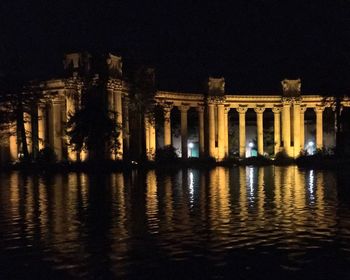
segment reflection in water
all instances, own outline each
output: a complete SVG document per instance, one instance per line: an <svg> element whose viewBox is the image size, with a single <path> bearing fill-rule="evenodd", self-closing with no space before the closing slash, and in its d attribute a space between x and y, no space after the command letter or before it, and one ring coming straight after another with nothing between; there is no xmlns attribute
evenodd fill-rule
<svg viewBox="0 0 350 280"><path fill-rule="evenodd" d="M28 272L39 278L41 272L53 276L63 272L63 277L106 278L123 277L166 278L169 268L178 278L185 270L189 277L205 278L229 275L234 271L247 278L251 278L263 272L280 275L289 274L298 276L316 272L312 268L317 266L320 272L335 271L338 278L349 276L350 242L350 202L339 197L338 189L344 190L343 182L334 173L309 170L304 172L296 167L243 167L228 169L221 166L210 170L183 169L172 174L159 174L155 171L107 174L103 175L89 175L82 173L73 173L43 177L23 175L17 172L1 175L0 210L0 275L20 278ZM329 262L337 254L338 261Z"/></svg>

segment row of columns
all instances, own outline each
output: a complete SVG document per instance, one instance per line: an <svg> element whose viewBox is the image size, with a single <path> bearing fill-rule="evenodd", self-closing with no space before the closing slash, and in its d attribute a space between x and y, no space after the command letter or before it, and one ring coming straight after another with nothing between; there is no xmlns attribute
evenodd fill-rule
<svg viewBox="0 0 350 280"><path fill-rule="evenodd" d="M274 115L274 153L276 154L284 149L287 154L292 157L297 157L304 147L305 142L304 119L304 114L307 108L301 105L301 101L284 101L281 105L277 105L272 108ZM208 156L221 160L228 156L229 151L228 138L228 113L230 108L226 107L224 103L219 103L209 102L207 107L208 119ZM246 113L248 109L248 105L241 105L236 108L239 115L239 156L243 158L246 153ZM264 155L263 126L263 114L265 110L265 105L257 105L254 109L256 114L257 128L257 150L260 155ZM181 113L181 143L182 157L187 159L187 137L187 117L188 105L183 105L178 107ZM316 115L316 148L320 150L323 146L323 122L322 115L324 108L323 106L318 106L314 108ZM205 154L204 112L205 112L203 105L196 108L198 113L199 143L199 151L201 157ZM167 105L164 109L164 146L171 145L171 112L172 106ZM282 135L281 132L281 118L282 120Z"/></svg>

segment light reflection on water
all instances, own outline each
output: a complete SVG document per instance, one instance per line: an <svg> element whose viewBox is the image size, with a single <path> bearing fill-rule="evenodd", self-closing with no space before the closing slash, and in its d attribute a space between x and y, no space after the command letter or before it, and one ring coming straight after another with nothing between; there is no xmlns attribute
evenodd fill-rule
<svg viewBox="0 0 350 280"><path fill-rule="evenodd" d="M0 276L14 278L28 275L57 277L112 278L118 277L137 278L165 278L170 269L172 277L199 278L229 277L236 274L243 278L257 278L262 275L319 277L326 273L331 278L349 276L350 252L350 204L345 177L335 173L310 170L301 172L297 167L231 168L218 167L210 170L185 169L168 174L154 171L96 175L89 175L82 173L70 173L66 175L38 176L26 176L17 172L1 174L0 209Z"/></svg>

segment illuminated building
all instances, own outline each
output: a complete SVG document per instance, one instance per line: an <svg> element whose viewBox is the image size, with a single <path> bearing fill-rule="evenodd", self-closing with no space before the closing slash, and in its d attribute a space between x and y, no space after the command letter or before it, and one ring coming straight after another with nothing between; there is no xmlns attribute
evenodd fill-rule
<svg viewBox="0 0 350 280"><path fill-rule="evenodd" d="M156 91L156 103L163 108L164 115L163 134L163 146L172 145L171 110L177 106L181 116L181 157L186 158L192 154L192 147L189 155L188 136L188 112L190 108L196 108L198 115L198 149L200 157L211 157L221 161L229 156L228 114L230 110L237 110L239 118L239 157L245 157L249 142L246 136L246 116L247 110L252 110L256 113L257 139L257 150L258 154L264 155L264 112L271 111L274 117L274 154L284 150L289 157L297 157L304 148L308 141L305 137L305 129L304 114L307 109L315 110L316 117L316 129L315 146L318 150L323 148L323 112L325 108L332 106L332 98L326 99L319 95L307 95L301 94L301 79L291 80L286 79L281 82L283 94L260 95L230 94L225 92L225 78L209 78L207 92L199 93L189 93L162 91ZM48 101L37 106L38 125L32 125L31 115L27 114L26 131L27 129L29 152L33 149L33 142L39 142L39 149L50 147L55 153L58 161L64 160L75 161L79 159L83 161L89 157L87 152L75 153L66 145L68 141L64 125L70 115L80 106L82 89L84 85L80 76L91 67L91 55L84 53L73 53L65 55L64 66L69 77L44 81L38 85L39 89L53 97ZM118 137L120 145L118 152L109 155L109 159L122 160L124 154L130 147L128 83L123 80L122 63L122 58L109 53L105 58L105 66L109 78L106 84L108 110L115 112L115 120L122 128ZM145 134L145 149L148 160L154 160L157 146L155 123L144 117ZM2 161L17 161L20 150L15 132L1 145ZM350 107L350 99L343 99L342 106ZM38 135L38 141L31 141L31 135ZM36 128L38 133L31 133Z"/></svg>

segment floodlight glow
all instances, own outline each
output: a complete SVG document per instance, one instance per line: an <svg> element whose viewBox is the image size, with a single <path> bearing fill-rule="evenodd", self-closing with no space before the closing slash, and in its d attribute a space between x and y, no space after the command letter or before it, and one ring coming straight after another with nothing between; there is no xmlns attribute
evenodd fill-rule
<svg viewBox="0 0 350 280"><path fill-rule="evenodd" d="M191 141L188 145L191 150L194 146L194 145Z"/></svg>
<svg viewBox="0 0 350 280"><path fill-rule="evenodd" d="M315 144L311 141L309 141L308 144L309 146L313 146Z"/></svg>
<svg viewBox="0 0 350 280"><path fill-rule="evenodd" d="M250 142L249 145L250 148L254 147L254 143L252 142Z"/></svg>

